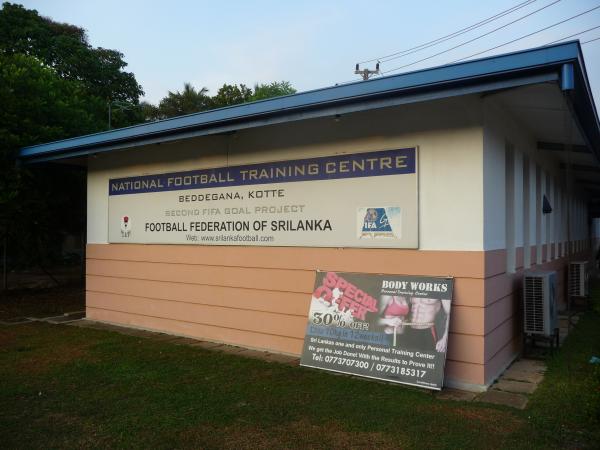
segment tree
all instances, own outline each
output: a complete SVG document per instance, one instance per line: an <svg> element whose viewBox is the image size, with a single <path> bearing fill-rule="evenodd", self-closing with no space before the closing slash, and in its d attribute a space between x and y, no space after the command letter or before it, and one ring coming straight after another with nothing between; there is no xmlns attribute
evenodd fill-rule
<svg viewBox="0 0 600 450"><path fill-rule="evenodd" d="M104 99L117 100L136 104L143 93L133 74L123 70L127 65L123 59L123 54L115 50L100 48L93 48L88 42L85 30L74 25L55 22L48 18L40 16L36 10L29 10L20 5L4 3L0 15L0 51L6 55L19 54L36 57L43 65L52 69L59 77L83 83L89 94Z"/></svg>
<svg viewBox="0 0 600 450"><path fill-rule="evenodd" d="M184 87L183 91L174 93L169 91L167 96L160 101L158 108L158 118L166 118L179 116L209 109L210 105L210 97L207 96L208 89L204 88L197 90L189 83L184 83Z"/></svg>
<svg viewBox="0 0 600 450"><path fill-rule="evenodd" d="M254 92L252 96L252 101L262 100L275 97L294 94L297 92L291 85L288 81L282 81L280 82L273 82L269 84L256 84L254 87Z"/></svg>
<svg viewBox="0 0 600 450"><path fill-rule="evenodd" d="M124 126L141 122L143 116L140 108L134 108L143 92L133 74L125 71L126 64L120 51L91 47L84 29L73 25L55 22L19 5L4 3L0 12L0 235L8 229L11 246L19 245L19 252L12 250L11 255L21 257L21 263L56 258L59 253L62 233L83 231L85 222L85 170L76 166L53 166L50 170L43 166L16 167L16 155L20 147L106 130L108 125L108 103L118 101L126 105L115 114L113 122L115 126Z"/></svg>
<svg viewBox="0 0 600 450"><path fill-rule="evenodd" d="M253 91L243 84L238 85L232 85L224 84L219 90L216 95L211 98L211 109L219 108L244 103L252 100Z"/></svg>
<svg viewBox="0 0 600 450"><path fill-rule="evenodd" d="M19 263L26 264L32 261L46 260L57 254L61 231L82 227L82 197L85 193L84 176L71 170L54 169L50 172L34 168L16 168L15 159L18 148L34 143L57 140L67 135L87 134L96 130L95 110L102 105L101 99L87 96L85 87L80 83L60 78L52 69L42 66L35 57L18 54L0 55L0 185L0 210L3 216L0 222L0 227L5 229L7 220L13 220L13 225L9 230L13 246L19 244Z"/></svg>
<svg viewBox="0 0 600 450"><path fill-rule="evenodd" d="M189 83L185 83L183 92L169 92L167 96L161 100L157 109L150 104L144 106L144 121L169 118L187 114L235 105L258 100L262 100L278 96L294 94L296 91L287 80L266 84L256 84L253 91L244 84L236 85L225 84L218 90L217 94L211 97L207 95L209 89L203 88L198 91Z"/></svg>
<svg viewBox="0 0 600 450"><path fill-rule="evenodd" d="M139 102L139 108L140 122L149 122L159 120L160 116L158 107L146 101Z"/></svg>

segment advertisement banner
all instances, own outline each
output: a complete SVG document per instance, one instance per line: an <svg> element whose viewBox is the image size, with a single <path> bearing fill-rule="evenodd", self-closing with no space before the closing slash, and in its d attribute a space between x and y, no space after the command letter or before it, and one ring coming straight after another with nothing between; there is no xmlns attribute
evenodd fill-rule
<svg viewBox="0 0 600 450"><path fill-rule="evenodd" d="M400 149L261 163L113 179L109 179L109 242L117 243L284 246L418 248L417 148Z"/></svg>
<svg viewBox="0 0 600 450"><path fill-rule="evenodd" d="M437 390L442 389L447 346L453 283L453 278L448 278L332 272L317 272L309 313L301 365Z"/></svg>

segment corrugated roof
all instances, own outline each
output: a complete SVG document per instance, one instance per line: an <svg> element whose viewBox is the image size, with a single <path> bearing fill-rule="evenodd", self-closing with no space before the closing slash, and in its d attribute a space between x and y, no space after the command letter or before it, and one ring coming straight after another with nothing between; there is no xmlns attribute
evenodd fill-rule
<svg viewBox="0 0 600 450"><path fill-rule="evenodd" d="M22 148L18 157L24 161L37 161L61 159L188 136L207 134L276 122L283 122L348 110L357 111L384 106L392 100L399 102L410 97L414 101L451 96L515 86L527 81L532 82L544 75L564 84L570 80L561 80L565 73L574 73L575 80L573 100L574 110L582 126L589 145L596 155L600 155L600 127L583 60L581 49L578 41L564 43L406 73L336 86L203 112L59 141ZM573 71L565 71L565 64L572 65Z"/></svg>

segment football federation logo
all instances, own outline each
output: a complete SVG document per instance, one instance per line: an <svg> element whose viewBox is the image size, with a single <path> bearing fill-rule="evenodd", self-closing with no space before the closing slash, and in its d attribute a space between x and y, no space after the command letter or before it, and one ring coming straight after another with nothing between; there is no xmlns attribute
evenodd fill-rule
<svg viewBox="0 0 600 450"><path fill-rule="evenodd" d="M121 237L126 237L124 238L130 237L131 232L132 224L131 218L128 216L122 216L120 225L121 231Z"/></svg>

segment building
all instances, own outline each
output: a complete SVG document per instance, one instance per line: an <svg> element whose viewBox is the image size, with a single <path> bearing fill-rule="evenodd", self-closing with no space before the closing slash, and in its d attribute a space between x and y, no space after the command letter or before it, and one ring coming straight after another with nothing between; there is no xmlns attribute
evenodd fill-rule
<svg viewBox="0 0 600 450"><path fill-rule="evenodd" d="M578 41L560 44L328 88L25 148L19 154L24 162L66 161L88 166L87 316L91 319L289 354L301 353L309 302L316 270L455 277L446 370L446 385L473 390L485 390L521 351L521 323L520 284L524 269L557 269L560 304L565 307L565 266L568 260L590 257L590 218L599 216L600 127ZM369 153L416 148L416 183L401 185L389 184L393 177L361 177L343 174L369 157ZM398 205L403 208L402 237L392 241L360 241L355 234L357 207ZM290 168L316 161L331 161L331 178L302 178L306 172L289 173ZM297 231L298 223L287 224L287 217L311 220L331 218L331 228L310 222L317 229ZM234 168L246 178L243 184L227 179L226 168ZM258 220L259 233L244 228L245 217ZM197 228L190 230L190 220L181 221L181 215L199 216ZM262 232L271 222L283 220L270 235ZM178 191L183 187L205 183L212 188ZM269 200L247 198L253 187ZM375 170L386 170L391 160L377 160ZM163 217L152 222L137 219L149 214ZM241 241L243 235L255 235L263 241ZM222 235L221 241L202 241L203 237ZM241 192L245 199L219 196ZM213 223L231 222L226 229ZM272 171L261 178L261 169Z"/></svg>

